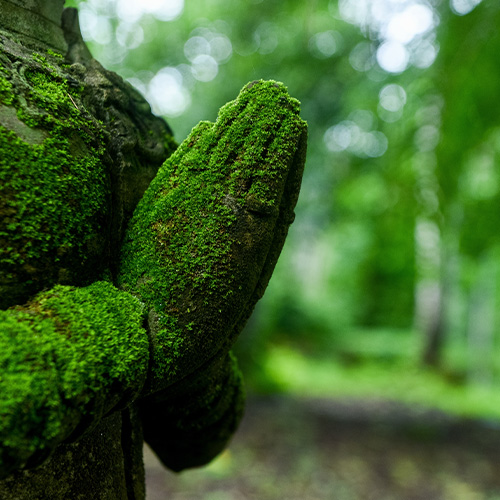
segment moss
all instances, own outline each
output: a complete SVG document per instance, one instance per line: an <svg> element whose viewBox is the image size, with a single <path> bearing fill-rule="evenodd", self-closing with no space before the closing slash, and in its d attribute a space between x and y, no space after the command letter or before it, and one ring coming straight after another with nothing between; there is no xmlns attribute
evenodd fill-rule
<svg viewBox="0 0 500 500"><path fill-rule="evenodd" d="M42 255L66 247L84 247L87 239L91 238L96 229L92 218L106 206L105 176L100 168L98 155L71 158L69 148L68 139L63 136L64 128L60 129L50 136L40 145L28 145L13 133L0 126L0 140L2 155L0 162L0 177L3 182L0 188L5 204L9 206L11 214L6 225L1 228L0 235L14 246L19 241L23 241L18 253L13 254L5 249L0 249L0 262L21 266L27 260L37 259ZM11 168L13 161L17 162L20 158L24 159L15 170ZM86 192L82 200L80 195L81 189Z"/></svg>
<svg viewBox="0 0 500 500"><path fill-rule="evenodd" d="M156 363L154 378L172 380L177 375L170 367L177 366L184 375L216 352L229 334L255 287L271 244L288 173L305 124L298 116L299 102L290 97L282 84L261 81L250 84L243 89L238 98L222 108L215 124L203 122L194 128L190 135L164 164L137 207L123 248L120 285L137 295L152 309L157 337L155 359L170 360ZM245 259L256 263L252 268ZM230 319L220 320L226 314Z"/></svg>
<svg viewBox="0 0 500 500"><path fill-rule="evenodd" d="M48 49L47 53L48 55L56 58L57 59L61 59L61 61L64 57L63 55L54 51L50 49Z"/></svg>
<svg viewBox="0 0 500 500"><path fill-rule="evenodd" d="M8 105L12 104L13 100L12 91L12 86L10 82L4 77L0 75L0 103L7 105Z"/></svg>
<svg viewBox="0 0 500 500"><path fill-rule="evenodd" d="M0 438L3 446L0 452L0 472L7 462L5 454L12 450L12 458L23 462L35 452L50 447L70 434L84 415L87 423L102 416L122 399L129 399L141 389L147 372L149 346L146 331L142 328L143 307L137 299L105 282L98 282L85 288L59 286L40 294L26 306L0 312L0 384L2 397L0 401Z"/></svg>
<svg viewBox="0 0 500 500"><path fill-rule="evenodd" d="M13 101L13 97L12 86L11 82L6 78L6 71L0 63L0 104L10 105Z"/></svg>
<svg viewBox="0 0 500 500"><path fill-rule="evenodd" d="M78 98L80 89L71 87L69 82L53 68L41 66L32 61L22 73L24 92L14 91L11 82L3 86L0 78L0 99L4 104L13 106L17 113L17 120L5 110L0 116L0 307L6 307L24 300L40 289L58 282L77 284L87 284L97 279L107 265L105 255L106 233L109 222L109 178L103 161L104 141L101 125L88 114ZM37 59L45 64L45 58L40 55Z"/></svg>

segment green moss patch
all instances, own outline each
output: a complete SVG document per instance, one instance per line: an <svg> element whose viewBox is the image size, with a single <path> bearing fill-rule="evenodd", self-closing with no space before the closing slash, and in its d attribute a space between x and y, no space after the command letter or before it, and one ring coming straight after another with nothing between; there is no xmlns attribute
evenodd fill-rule
<svg viewBox="0 0 500 500"><path fill-rule="evenodd" d="M146 333L142 327L143 307L136 298L116 290L110 283L98 282L86 288L56 287L39 295L26 306L0 312L0 436L3 445L0 451L0 472L8 463L8 453L12 453L12 460L23 462L35 452L55 444L68 436L84 416L87 423L99 418L116 404L138 392L142 386L147 372L149 346Z"/></svg>
<svg viewBox="0 0 500 500"><path fill-rule="evenodd" d="M21 74L11 73L8 81L0 70L0 127L0 309L23 301L42 288L58 282L77 284L87 284L98 278L107 264L105 256L106 234L109 221L109 178L103 161L104 143L101 125L87 113L78 99L80 89L71 87L69 82L45 63L33 60Z"/></svg>

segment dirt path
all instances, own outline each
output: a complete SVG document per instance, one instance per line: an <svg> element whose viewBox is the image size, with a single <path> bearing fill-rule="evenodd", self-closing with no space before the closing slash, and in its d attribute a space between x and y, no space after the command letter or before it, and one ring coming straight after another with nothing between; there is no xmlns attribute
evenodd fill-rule
<svg viewBox="0 0 500 500"><path fill-rule="evenodd" d="M175 475L164 470L148 451L146 456L148 500L439 500L500 500L500 424L453 419L438 412L411 409L389 402L302 400L282 398L262 398L249 401L245 418L228 451L207 468Z"/></svg>

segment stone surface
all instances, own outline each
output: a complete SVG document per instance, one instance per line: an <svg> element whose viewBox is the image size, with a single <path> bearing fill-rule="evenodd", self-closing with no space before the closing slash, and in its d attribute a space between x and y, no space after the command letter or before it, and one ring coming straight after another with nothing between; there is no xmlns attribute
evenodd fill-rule
<svg viewBox="0 0 500 500"><path fill-rule="evenodd" d="M0 0L0 29L7 31L12 34L26 46L32 48L39 48L56 50L61 53L66 53L67 48L63 33L60 24L61 15L63 8L64 0Z"/></svg>
<svg viewBox="0 0 500 500"><path fill-rule="evenodd" d="M0 483L0 500L88 500L92 499L107 500L144 500L144 476L142 462L142 435L135 428L132 433L130 422L134 420L128 411L116 412L101 421L96 428L74 443L59 446L55 451L50 461L35 469L16 472Z"/></svg>

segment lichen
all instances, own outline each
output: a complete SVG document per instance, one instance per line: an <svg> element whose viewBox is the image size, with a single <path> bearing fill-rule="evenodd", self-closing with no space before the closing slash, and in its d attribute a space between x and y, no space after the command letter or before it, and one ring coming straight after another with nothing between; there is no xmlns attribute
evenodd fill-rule
<svg viewBox="0 0 500 500"><path fill-rule="evenodd" d="M101 417L116 404L138 393L146 376L149 344L143 324L143 306L137 299L105 282L96 282L88 287L78 288L59 286L40 294L26 306L0 311L0 427L0 472L9 465L8 454L21 465L34 453L53 446L71 433L84 417L87 424Z"/></svg>

